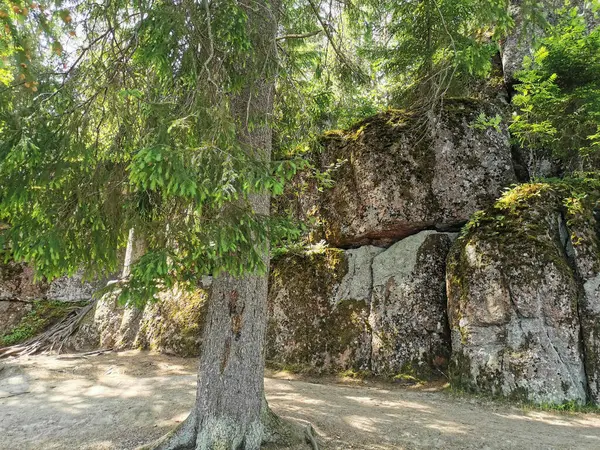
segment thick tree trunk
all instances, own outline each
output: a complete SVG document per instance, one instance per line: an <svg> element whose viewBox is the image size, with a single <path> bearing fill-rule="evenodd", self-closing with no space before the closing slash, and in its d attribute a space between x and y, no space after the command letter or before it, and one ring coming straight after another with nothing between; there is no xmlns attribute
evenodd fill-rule
<svg viewBox="0 0 600 450"><path fill-rule="evenodd" d="M265 276L250 276L237 279L224 275L217 278L213 285L203 343L198 380L197 398L194 413L197 426L196 449L259 449L263 438L263 425L261 421L261 408L263 396L264 359L263 348L266 325L266 296L267 282Z"/></svg>
<svg viewBox="0 0 600 450"><path fill-rule="evenodd" d="M199 371L196 404L187 420L156 448L162 449L255 450L264 442L293 439L297 441L302 434L297 428L284 423L269 410L264 395L264 345L266 332L268 283L267 274L256 274L238 278L224 274L214 278L203 335ZM254 1L242 0L238 2L248 15L248 25L255 55L240 65L240 72L247 75L248 86L231 101L232 113L238 124L240 141L255 158L270 161L272 136L269 123L273 107L274 79L271 60L275 55L277 1L260 0ZM254 212L261 215L269 215L270 199L268 194L256 194L249 200ZM263 258L268 270L269 256L265 252Z"/></svg>

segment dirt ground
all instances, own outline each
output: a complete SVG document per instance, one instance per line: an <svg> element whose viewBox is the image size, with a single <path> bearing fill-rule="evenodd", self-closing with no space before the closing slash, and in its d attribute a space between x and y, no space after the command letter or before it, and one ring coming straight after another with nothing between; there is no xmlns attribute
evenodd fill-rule
<svg viewBox="0 0 600 450"><path fill-rule="evenodd" d="M0 361L0 450L53 449L131 449L159 437L185 418L194 400L196 361L141 352L125 352L84 357L80 355L40 356ZM563 414L524 410L480 400L451 396L434 387L416 390L383 384L336 384L330 379L318 383L290 379L290 375L270 374L265 380L268 400L275 412L287 418L306 423L310 421L320 436L324 448L337 450L358 449L386 450L399 449L600 449L600 414Z"/></svg>

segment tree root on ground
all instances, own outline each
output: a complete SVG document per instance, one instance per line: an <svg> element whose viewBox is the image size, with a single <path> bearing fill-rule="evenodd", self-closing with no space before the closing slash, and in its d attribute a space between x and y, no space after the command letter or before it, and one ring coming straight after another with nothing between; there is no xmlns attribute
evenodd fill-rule
<svg viewBox="0 0 600 450"><path fill-rule="evenodd" d="M271 411L264 399L261 414L261 419L264 429L263 433L262 448L266 450L279 450L304 447L308 444L311 450L320 450L316 434L311 424L303 427L299 424L281 418ZM192 450L196 449L197 425L197 418L194 410L188 418L172 431L157 440L139 447L135 450Z"/></svg>
<svg viewBox="0 0 600 450"><path fill-rule="evenodd" d="M0 358L12 356L23 356L36 354L53 352L60 353L67 339L73 335L78 329L81 322L88 313L96 304L96 300L92 300L89 304L73 310L62 320L43 333L39 335L27 340L23 343L3 348L0 348Z"/></svg>
<svg viewBox="0 0 600 450"><path fill-rule="evenodd" d="M319 450L319 447L316 439L314 430L311 424L308 424L305 430L305 434L306 442L311 445L312 449L313 450Z"/></svg>

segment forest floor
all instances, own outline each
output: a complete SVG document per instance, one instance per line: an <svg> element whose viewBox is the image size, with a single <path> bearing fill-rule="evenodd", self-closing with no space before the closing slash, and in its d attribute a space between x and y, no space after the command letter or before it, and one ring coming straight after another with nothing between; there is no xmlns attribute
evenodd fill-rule
<svg viewBox="0 0 600 450"><path fill-rule="evenodd" d="M131 351L93 356L72 355L27 357L0 361L0 450L53 449L130 449L159 437L185 418L194 401L196 376L196 360ZM391 384L367 382L338 382L334 379L296 379L294 375L269 373L265 381L267 396L274 411L284 417L305 423L310 421L319 435L325 450L386 450L427 448L446 449L600 449L600 415L592 414L548 412L524 409L473 398L448 394L438 385L407 388Z"/></svg>

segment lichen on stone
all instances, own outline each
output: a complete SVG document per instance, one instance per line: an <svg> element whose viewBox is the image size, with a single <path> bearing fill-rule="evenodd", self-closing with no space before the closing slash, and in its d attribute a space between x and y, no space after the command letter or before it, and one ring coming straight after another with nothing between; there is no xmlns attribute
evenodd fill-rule
<svg viewBox="0 0 600 450"><path fill-rule="evenodd" d="M445 229L459 228L474 211L492 203L504 188L516 180L512 163L508 134L505 128L478 130L470 125L479 112L492 108L487 104L469 99L448 99L444 104L443 110L433 126L427 126L429 119L418 114L405 111L387 111L366 119L345 131L330 133L322 138L323 148L315 160L318 168L326 168L339 161L345 161L333 175L335 183L331 188L321 190L314 200L317 205L326 240L332 245L342 248L355 248L365 245L388 246L410 235L426 229L440 228Z"/></svg>
<svg viewBox="0 0 600 450"><path fill-rule="evenodd" d="M270 364L281 366L311 367L314 371L335 373L349 369L361 370L368 362L368 354L360 355L368 338L367 328L368 306L364 300L346 299L334 300L336 292L348 271L348 261L344 252L336 249L328 249L320 254L287 255L272 262L269 295L269 320L267 338L267 359Z"/></svg>
<svg viewBox="0 0 600 450"><path fill-rule="evenodd" d="M596 359L599 348L589 330L600 314L600 302L585 293L583 285L598 269L598 241L595 219L592 210L598 198L600 183L594 173L576 178L542 181L518 186L507 192L492 207L473 216L449 254L447 278L448 301L453 350L451 376L454 384L472 390L510 397L522 397L537 403L562 403L566 401L581 403L588 401L587 393L591 373L600 373L590 361ZM599 305L596 313L590 302Z"/></svg>

